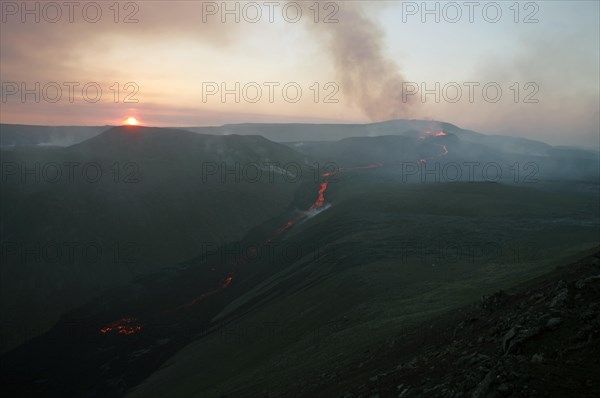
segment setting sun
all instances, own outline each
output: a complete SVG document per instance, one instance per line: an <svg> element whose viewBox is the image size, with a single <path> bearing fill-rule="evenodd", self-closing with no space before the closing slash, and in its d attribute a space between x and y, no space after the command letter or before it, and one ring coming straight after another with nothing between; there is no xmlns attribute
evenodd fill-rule
<svg viewBox="0 0 600 398"><path fill-rule="evenodd" d="M139 125L139 121L135 118L134 117L130 117L124 121L125 124L130 125Z"/></svg>

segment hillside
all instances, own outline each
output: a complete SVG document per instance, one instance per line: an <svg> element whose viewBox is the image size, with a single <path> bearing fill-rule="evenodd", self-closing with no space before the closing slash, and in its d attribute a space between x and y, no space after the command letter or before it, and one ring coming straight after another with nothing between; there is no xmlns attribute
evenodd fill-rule
<svg viewBox="0 0 600 398"><path fill-rule="evenodd" d="M569 264L557 268L553 272L509 290L495 292L459 310L450 312L403 332L372 351L365 352L362 359L345 368L322 374L317 378L299 380L282 396L301 397L374 397L518 397L597 397L600 393L600 252L596 251Z"/></svg>
<svg viewBox="0 0 600 398"><path fill-rule="evenodd" d="M574 256L564 265L547 274L507 290L490 291L467 306L436 315L432 319L412 325L401 325L388 338L364 349L350 362L337 364L327 369L316 367L278 390L275 383L265 383L263 372L256 372L254 381L220 396L303 397L495 397L596 397L600 391L599 335L600 289L600 254L597 249ZM253 324L251 330L232 326L218 337L223 343L234 344L240 339L245 343L263 341L282 331L277 324ZM300 336L307 331L313 348L306 353L311 354L328 343L328 334L343 331L352 319L342 318L329 321L324 329L303 330L300 324L282 330ZM178 378L171 379L167 376L188 363L184 354L169 362L175 369L166 368L130 396L157 396L148 387L160 388L163 383L176 383ZM276 365L287 367L300 357L285 357ZM240 385L232 378L230 385Z"/></svg>
<svg viewBox="0 0 600 398"><path fill-rule="evenodd" d="M333 207L314 219L290 231L279 245L303 249L297 261L277 261L255 264L252 269L263 269L243 294L231 292L231 302L211 321L222 325L180 352L159 371L132 392L131 397L160 396L168 391L175 396L261 396L262 391L274 392L276 396L297 379L311 380L353 362L375 347L420 322L524 280L546 272L565 258L598 242L598 213L592 215L595 225L584 226L589 216L577 216L580 208L589 208L591 202L570 203L569 195L548 199L542 192L489 184L478 186L458 185L405 186L390 190L386 185L369 184L363 175L362 184L333 186L329 197ZM554 214L556 225L544 214Z"/></svg>
<svg viewBox="0 0 600 398"><path fill-rule="evenodd" d="M19 147L36 146L67 146L84 141L107 130L111 126L52 126L30 125L8 124L1 123L0 126L0 147L6 149Z"/></svg>
<svg viewBox="0 0 600 398"><path fill-rule="evenodd" d="M287 210L296 190L304 184L301 178L289 183L278 170L265 167L263 177L255 179L256 171L267 162L296 165L307 177L312 174L304 165L304 159L285 146L254 136L236 137L204 136L182 131L129 127L111 129L82 143L64 148L39 147L1 152L5 172L1 192L2 208L2 315L2 340L4 349L46 330L64 310L81 304L103 290L196 256L199 242L209 242L216 245L239 239L251 228ZM306 177L308 185L317 185Z"/></svg>

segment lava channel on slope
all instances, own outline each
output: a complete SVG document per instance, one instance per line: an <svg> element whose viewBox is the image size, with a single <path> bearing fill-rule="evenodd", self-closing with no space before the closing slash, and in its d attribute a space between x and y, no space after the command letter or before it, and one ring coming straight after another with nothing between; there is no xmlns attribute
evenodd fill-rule
<svg viewBox="0 0 600 398"><path fill-rule="evenodd" d="M292 228L300 222L317 214L321 211L327 208L325 201L325 194L329 186L330 178L336 174L358 170L372 169L383 167L383 163L374 163L366 166L362 166L346 168L340 168L336 171L326 172L322 174L323 180L320 185L316 200L309 208L294 219L289 220L275 231L271 238L267 239L261 246L268 245L288 230ZM105 334L115 331L120 334L127 335L136 333L142 330L142 326L136 318L125 318L114 322L107 327L100 329L100 333ZM226 289L234 282L235 274L234 269L218 286L198 296L186 304L176 309L189 308L211 296L221 292ZM242 258L231 265L233 269L246 263L248 259Z"/></svg>

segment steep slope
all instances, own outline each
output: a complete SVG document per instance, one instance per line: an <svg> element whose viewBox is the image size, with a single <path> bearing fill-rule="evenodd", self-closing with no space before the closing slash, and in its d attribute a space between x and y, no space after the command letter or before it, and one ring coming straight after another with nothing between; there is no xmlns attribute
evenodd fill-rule
<svg viewBox="0 0 600 398"><path fill-rule="evenodd" d="M323 376L335 380L336 370L370 356L374 349L393 339L400 340L403 332L425 320L499 289L507 288L544 272L564 259L598 243L598 211L584 217L580 209L591 209L596 197L573 201L569 194L549 196L540 191L494 184L449 184L391 187L386 184L368 182L372 177L347 174L328 190L332 208L290 231L279 242L281 256L249 266L244 272L261 269L259 275L249 275L256 283L246 285L248 290L231 292L231 302L212 319L210 332L180 352L161 369L131 393L131 397L158 397L168 392L174 396L221 397L285 396L294 392L288 387L299 379L310 386ZM343 391L332 389L325 396L335 396ZM298 255L286 257L286 247Z"/></svg>

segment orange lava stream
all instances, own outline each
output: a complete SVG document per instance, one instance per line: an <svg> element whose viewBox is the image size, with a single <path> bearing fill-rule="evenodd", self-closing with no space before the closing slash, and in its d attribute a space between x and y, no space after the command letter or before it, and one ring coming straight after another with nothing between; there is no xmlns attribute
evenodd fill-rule
<svg viewBox="0 0 600 398"><path fill-rule="evenodd" d="M134 334L142 330L142 326L136 318L123 318L119 320L112 323L108 326L104 328L100 329L100 333L105 334L113 331L123 335L129 335Z"/></svg>
<svg viewBox="0 0 600 398"><path fill-rule="evenodd" d="M426 132L417 138L421 140L422 140L426 139L430 137L441 137L448 136L447 132L442 131L435 133L435 134L431 132ZM440 154L427 159L421 159L420 158L419 163L423 164L427 164L428 159L438 158L436 157L446 156L449 152L446 145L440 144L435 144L442 148L442 153Z"/></svg>
<svg viewBox="0 0 600 398"><path fill-rule="evenodd" d="M321 183L317 198L310 208L299 215L296 219L287 221L286 223L276 230L272 237L266 240L263 245L269 244L285 232L293 227L299 222L314 214L318 210L324 206L325 202L325 193L329 184L329 177L339 173L357 170L370 169L383 167L383 163L377 163L364 166L349 168L340 168L339 170L332 172L325 172L321 175L325 180ZM188 308L201 301L225 289L230 286L234 279L234 273L231 273L219 287L200 296L183 306L184 307ZM241 265L247 260L243 258L234 265L237 266Z"/></svg>
<svg viewBox="0 0 600 398"><path fill-rule="evenodd" d="M325 181L321 183L321 186L318 192L318 197L316 201L314 203L309 209L309 211L322 207L324 205L325 199L324 194L327 189L329 182L330 181Z"/></svg>
<svg viewBox="0 0 600 398"><path fill-rule="evenodd" d="M442 131L436 132L438 133L433 133L429 131L422 133L422 135L418 137L418 139L423 140L429 137L440 137L449 135L446 132Z"/></svg>

